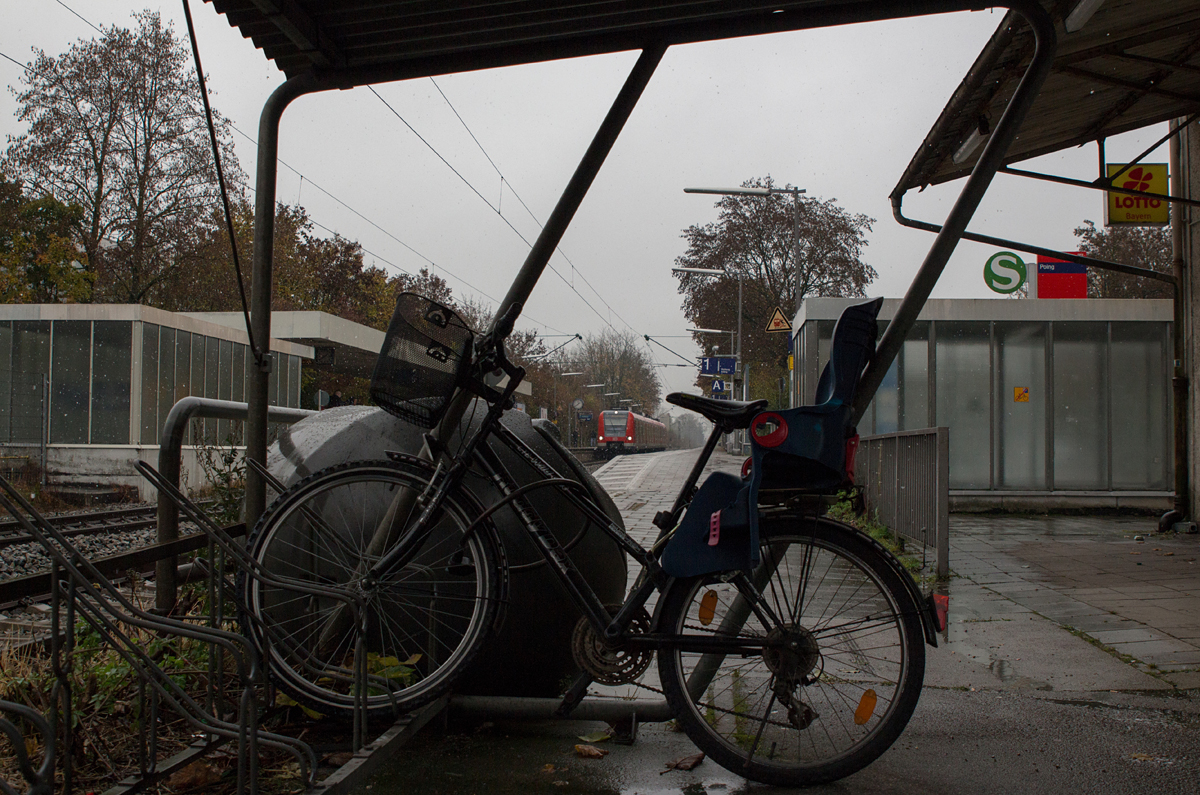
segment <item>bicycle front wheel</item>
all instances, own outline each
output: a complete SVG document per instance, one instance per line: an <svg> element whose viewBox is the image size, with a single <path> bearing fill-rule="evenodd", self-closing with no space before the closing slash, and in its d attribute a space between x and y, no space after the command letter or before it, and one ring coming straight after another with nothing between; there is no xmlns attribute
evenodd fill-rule
<svg viewBox="0 0 1200 795"><path fill-rule="evenodd" d="M496 617L502 561L493 536L484 526L465 534L477 510L458 495L449 494L435 520L431 536L411 563L373 582L365 574L378 557L367 554L370 540L401 489L414 489L418 494L428 485L428 469L385 460L342 464L313 474L284 492L261 517L247 546L268 577L245 577L242 592L251 615L245 622L265 649L272 674L286 693L322 714L351 712L355 703L354 656L361 636L369 679L366 702L368 711L409 711L443 694L466 669L485 641ZM307 589L312 585L337 588L360 595L366 615L355 617L342 600L312 594Z"/></svg>
<svg viewBox="0 0 1200 795"><path fill-rule="evenodd" d="M763 535L761 566L750 576L761 598L753 606L735 585L712 575L676 581L663 598L660 628L695 642L690 646L659 649L659 667L663 688L676 717L698 747L720 765L751 780L777 785L801 786L832 781L854 773L880 756L900 734L914 710L924 679L924 644L918 606L881 547L851 528L824 518L797 520L786 534ZM742 649L724 652L716 650L718 642L743 641ZM712 649L696 648L705 638L716 639Z"/></svg>

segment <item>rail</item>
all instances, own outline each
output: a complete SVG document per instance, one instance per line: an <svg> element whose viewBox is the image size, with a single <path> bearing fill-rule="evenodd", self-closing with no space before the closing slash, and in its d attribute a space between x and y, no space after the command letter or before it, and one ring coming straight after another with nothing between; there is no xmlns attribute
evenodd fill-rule
<svg viewBox="0 0 1200 795"><path fill-rule="evenodd" d="M183 439L188 423L192 418L199 417L217 419L246 420L248 415L248 403L196 397L186 397L174 404L164 423L160 440L158 470L172 486L179 487ZM156 609L168 613L175 604L177 589L176 558L167 558L158 562L156 569ZM177 505L160 491L157 503L158 543L166 543L179 539L179 513ZM318 412L293 408L270 406L268 410L268 419L273 422L293 423Z"/></svg>
<svg viewBox="0 0 1200 795"><path fill-rule="evenodd" d="M949 471L949 432L947 426L861 437L855 465L856 482L862 488L867 511L899 535L936 551L936 575L943 579L949 576L949 504L948 493Z"/></svg>

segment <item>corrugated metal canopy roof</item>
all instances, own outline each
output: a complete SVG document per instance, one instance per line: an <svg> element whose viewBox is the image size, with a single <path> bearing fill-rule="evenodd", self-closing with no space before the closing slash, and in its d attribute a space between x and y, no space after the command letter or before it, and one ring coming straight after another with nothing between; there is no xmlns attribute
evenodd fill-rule
<svg viewBox="0 0 1200 795"><path fill-rule="evenodd" d="M1062 23L1078 1L1041 0L1055 19L1059 42L1053 68L1004 161L1016 162L1200 111L1200 91L1196 88L1200 65L1200 0L1106 0L1081 30L1067 34ZM970 174L982 146L960 163L953 162L954 154L980 124L995 126L1030 61L1033 49L1033 35L1021 17L1009 12L940 115L893 192L895 197L910 189L946 182Z"/></svg>
<svg viewBox="0 0 1200 795"><path fill-rule="evenodd" d="M396 79L643 48L653 43L674 44L949 11L972 5L961 0L645 0L325 0L207 0L290 77L312 71L326 81L347 86Z"/></svg>

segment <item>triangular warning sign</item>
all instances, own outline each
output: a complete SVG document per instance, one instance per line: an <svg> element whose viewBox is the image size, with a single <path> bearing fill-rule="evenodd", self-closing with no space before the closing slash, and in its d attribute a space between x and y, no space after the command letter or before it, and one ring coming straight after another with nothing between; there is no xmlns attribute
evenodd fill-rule
<svg viewBox="0 0 1200 795"><path fill-rule="evenodd" d="M766 327L767 332L789 332L793 329L791 323L787 320L781 309L777 306Z"/></svg>

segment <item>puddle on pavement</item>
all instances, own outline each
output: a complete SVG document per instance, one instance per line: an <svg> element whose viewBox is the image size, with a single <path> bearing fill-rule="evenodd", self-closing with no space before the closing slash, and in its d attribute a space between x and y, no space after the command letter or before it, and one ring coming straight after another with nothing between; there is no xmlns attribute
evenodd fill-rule
<svg viewBox="0 0 1200 795"><path fill-rule="evenodd" d="M486 725L481 728L456 725L445 731L430 726L421 732L361 791L366 795L463 795L470 792L492 795L718 795L744 795L751 785L707 759L694 771L673 771L660 776L665 762L697 752L685 735L656 725L642 727L637 743L628 747L605 742L599 746L611 752L601 760L576 758L574 747L581 736L605 725L598 723L539 722Z"/></svg>

